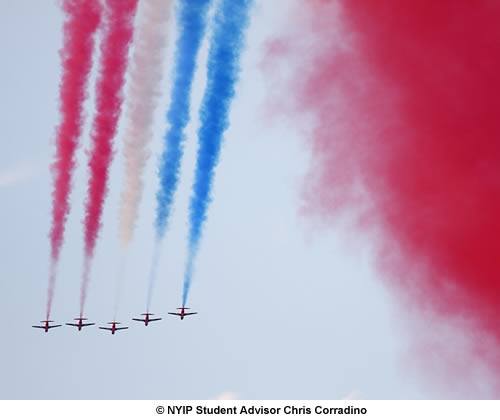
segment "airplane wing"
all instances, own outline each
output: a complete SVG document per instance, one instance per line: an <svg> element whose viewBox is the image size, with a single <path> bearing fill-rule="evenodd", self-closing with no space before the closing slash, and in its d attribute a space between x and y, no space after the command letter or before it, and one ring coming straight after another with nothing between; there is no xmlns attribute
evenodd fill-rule
<svg viewBox="0 0 500 420"><path fill-rule="evenodd" d="M48 329L54 328L62 326L63 325L55 325L51 326L48 326Z"/></svg>
<svg viewBox="0 0 500 420"><path fill-rule="evenodd" d="M124 330L129 328L127 327L119 327L115 328L115 330Z"/></svg>
<svg viewBox="0 0 500 420"><path fill-rule="evenodd" d="M38 328L45 329L45 327L41 326L31 326L34 328Z"/></svg>
<svg viewBox="0 0 500 420"><path fill-rule="evenodd" d="M99 327L99 329L107 330L112 331L112 328L104 327Z"/></svg>
<svg viewBox="0 0 500 420"><path fill-rule="evenodd" d="M145 320L143 319L133 318L132 320L136 321L145 322Z"/></svg>
<svg viewBox="0 0 500 420"><path fill-rule="evenodd" d="M152 318L154 319L149 319L150 323L152 321L158 321L162 319L163 318Z"/></svg>
<svg viewBox="0 0 500 420"><path fill-rule="evenodd" d="M189 312L184 314L185 316L189 315L193 315L198 313L196 312Z"/></svg>
<svg viewBox="0 0 500 420"><path fill-rule="evenodd" d="M72 323L66 323L66 325L71 326L78 327L78 324Z"/></svg>
<svg viewBox="0 0 500 420"><path fill-rule="evenodd" d="M174 313L168 312L168 314L177 316L181 316L182 315L178 313Z"/></svg>
<svg viewBox="0 0 500 420"><path fill-rule="evenodd" d="M82 327L91 326L96 324L94 323L86 323L82 324Z"/></svg>

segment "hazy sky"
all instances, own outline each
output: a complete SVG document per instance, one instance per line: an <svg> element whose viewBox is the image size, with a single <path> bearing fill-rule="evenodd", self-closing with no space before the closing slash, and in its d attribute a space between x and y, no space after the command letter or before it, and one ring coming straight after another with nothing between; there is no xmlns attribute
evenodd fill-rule
<svg viewBox="0 0 500 420"><path fill-rule="evenodd" d="M216 177L214 196L201 248L189 305L200 314L182 321L165 314L180 304L187 231L187 210L196 152L197 110L203 94L207 43L203 49L195 85L182 180L163 250L152 310L165 319L146 328L129 320L145 310L147 279L153 246L153 226L157 180L155 173L165 127L164 116L169 96L175 25L171 25L171 38L165 59L164 95L156 114L152 154L147 167L146 184L135 239L130 250L118 319L131 328L114 336L91 326L80 333L66 326L46 333L30 327L44 317L49 254L48 241L52 185L49 168L54 150L54 134L58 119L59 49L61 45L62 14L55 0L0 0L0 42L4 58L0 67L1 100L0 215L2 342L0 350L0 399L209 399L224 393L246 399L334 399L352 395L363 398L423 398L448 396L443 390L429 389L412 365L403 312L375 272L369 243L352 237L340 226L327 228L301 212L304 176L310 163L307 124L270 113L269 103L280 103L261 65L265 40L286 24L286 10L293 0L255 1L242 64L242 72ZM93 82L87 104L86 128L78 154L78 163L53 308L53 320L67 323L78 314L83 252L82 223L87 173L85 152L89 146L89 122L93 108ZM87 317L101 325L111 320L119 250L117 218L123 171L121 130L117 137L109 191L88 297Z"/></svg>

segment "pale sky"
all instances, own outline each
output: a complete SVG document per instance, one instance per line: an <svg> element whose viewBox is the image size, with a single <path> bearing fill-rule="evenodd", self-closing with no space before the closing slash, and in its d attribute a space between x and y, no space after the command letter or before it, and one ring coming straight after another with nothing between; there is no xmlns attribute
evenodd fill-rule
<svg viewBox="0 0 500 420"><path fill-rule="evenodd" d="M65 326L46 333L30 327L44 318L49 256L48 240L52 183L49 168L54 150L54 134L58 119L59 49L62 42L62 14L55 0L0 0L0 48L4 55L0 69L1 98L0 215L2 342L0 349L0 399L210 399L221 395L247 399L340 399L350 395L370 399L429 398L457 396L442 389L430 387L411 365L411 347L403 311L375 271L370 243L351 236L341 225L327 227L301 212L305 173L312 162L307 143L311 127L288 117L268 115L272 86L260 66L265 41L286 24L286 10L294 0L256 0L242 63L242 71L217 175L189 305L200 314L182 321L165 313L179 306L185 257L188 201L193 174L199 106L203 92L207 42L202 51L195 85L182 180L163 250L152 310L165 319L146 328L130 319L144 311L149 267L153 248L157 158L161 150L170 86L175 25L171 25L171 40L165 58L164 94L156 113L152 154L147 167L146 184L136 234L128 260L118 318L131 329L112 336L94 326L80 332ZM87 108L86 128L78 154L78 162L54 302L52 319L63 324L77 316L83 252L82 221L87 176L85 151L89 145L89 121L92 114L94 85L92 80ZM87 317L101 325L111 320L119 250L117 218L123 171L120 131L115 142L117 149L110 178L110 187L88 295Z"/></svg>

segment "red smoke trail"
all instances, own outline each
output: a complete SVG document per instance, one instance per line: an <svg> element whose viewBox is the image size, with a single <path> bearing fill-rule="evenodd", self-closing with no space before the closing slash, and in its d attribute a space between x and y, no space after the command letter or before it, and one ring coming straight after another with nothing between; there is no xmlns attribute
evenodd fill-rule
<svg viewBox="0 0 500 420"><path fill-rule="evenodd" d="M80 302L80 312L83 313L90 272L91 263L100 226L102 213L107 187L108 174L113 154L113 147L112 142L115 134L123 100L122 91L128 59L128 51L133 35L133 20L137 6L137 0L106 0L106 18L104 32L101 47L101 54L99 74L96 87L96 111L91 135L92 141L92 149L90 153L89 162L90 175L84 225L85 259Z"/></svg>
<svg viewBox="0 0 500 420"><path fill-rule="evenodd" d="M51 252L51 258L46 315L49 320L52 305L57 265L59 258L64 235L65 224L69 210L69 195L75 163L75 153L82 130L83 118L83 104L86 97L86 89L88 77L91 69L95 34L101 19L101 7L98 0L91 0L84 2L77 0L65 0L62 5L66 18L64 25L64 44L60 53L62 62L62 77L60 87L60 105L61 121L57 129L56 140L56 151L55 160L52 166L54 183L53 187L52 222L50 234Z"/></svg>
<svg viewBox="0 0 500 420"><path fill-rule="evenodd" d="M475 325L474 334L488 336L496 345L488 349L479 340L474 343L475 357L482 357L489 350L488 362L498 370L498 345L500 341L500 263L500 3L495 1L441 0L393 0L332 2L315 0L301 3L312 12L308 27L316 36L312 58L296 78L298 84L299 108L315 113L316 124L312 142L316 165L311 178L313 207L329 215L355 203L359 184L367 192L371 207L367 218L380 232L379 261L390 282L420 305L429 304L442 316L459 317Z"/></svg>

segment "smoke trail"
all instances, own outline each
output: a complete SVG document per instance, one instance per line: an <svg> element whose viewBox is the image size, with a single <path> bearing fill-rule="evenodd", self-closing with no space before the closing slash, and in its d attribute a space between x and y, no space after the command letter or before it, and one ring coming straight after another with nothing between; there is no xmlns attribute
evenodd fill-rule
<svg viewBox="0 0 500 420"><path fill-rule="evenodd" d="M128 122L124 138L124 155L126 164L125 177L125 184L121 198L120 221L120 234L122 246L126 248L132 238L143 188L142 174L149 155L148 146L152 136L153 115L157 104L160 93L159 87L162 77L162 64L164 51L168 41L168 21L170 16L171 0L150 0L141 3L139 11L139 22L134 41L134 52L131 65L128 98L127 118Z"/></svg>
<svg viewBox="0 0 500 420"><path fill-rule="evenodd" d="M146 306L146 312L149 312L151 304L157 272L159 260L160 252L160 240L156 240L153 253L152 261L150 269L148 285L147 297Z"/></svg>
<svg viewBox="0 0 500 420"><path fill-rule="evenodd" d="M99 74L96 86L96 113L94 118L91 137L92 145L88 163L90 172L84 224L85 258L80 300L80 313L83 314L90 273L91 261L94 253L97 236L100 228L102 212L107 188L108 171L111 163L113 150L112 144L121 110L122 100L122 91L127 63L128 50L133 34L133 19L137 5L137 0L106 0L105 4L106 18L102 42Z"/></svg>
<svg viewBox="0 0 500 420"><path fill-rule="evenodd" d="M367 219L376 224L380 265L391 285L422 308L432 307L435 314L464 323L461 333L469 336L473 345L472 357L487 361L498 379L499 363L500 321L497 315L500 304L500 267L498 263L500 224L500 78L498 70L500 66L500 3L488 1L398 1L365 2L352 0L343 3L340 15L337 2L310 1L307 5L312 14L311 28L317 36L311 62L298 73L294 79L300 112L312 111L317 120L311 141L314 157L312 206L326 215L336 215L339 209L351 208L353 191L361 182L368 194L371 206ZM349 41L348 50L339 48L338 26L332 24L339 16L345 32L341 39ZM462 348L453 348L452 356L463 358Z"/></svg>
<svg viewBox="0 0 500 420"><path fill-rule="evenodd" d="M212 0L183 0L178 3L178 8L176 12L177 23L179 34L176 43L174 74L174 80L167 117L169 127L165 137L165 146L161 157L159 172L160 186L157 194L156 231L155 247L150 271L147 301L148 312L151 302L159 258L161 241L165 234L167 228L174 196L178 184L180 167L183 153L184 130L189 121L189 117L191 90L196 67L197 56L205 33L206 25L206 15Z"/></svg>
<svg viewBox="0 0 500 420"><path fill-rule="evenodd" d="M167 117L169 128L165 137L165 147L161 158L159 171L160 183L160 188L157 194L157 208L156 223L157 239L163 238L168 222L174 195L178 184L180 166L183 152L184 130L189 121L190 100L192 84L196 68L196 61L206 27L206 16L211 0L191 0L178 3L177 22L179 29L179 34L176 44L174 75L174 80Z"/></svg>
<svg viewBox="0 0 500 420"><path fill-rule="evenodd" d="M56 270L64 235L65 224L69 210L69 195L75 163L74 155L77 148L82 129L83 119L83 104L86 97L86 89L88 77L91 70L95 34L101 19L101 7L98 0L90 0L86 2L75 0L65 0L62 5L66 17L63 30L64 36L64 44L60 53L62 64L62 74L59 94L61 121L57 129L56 140L56 153L52 169L53 173L52 212L52 221L50 233L51 255L46 313L46 319L50 319L56 276Z"/></svg>
<svg viewBox="0 0 500 420"><path fill-rule="evenodd" d="M115 287L113 311L113 320L117 319L119 304L121 300L123 291L123 280L126 268L127 257L126 253L123 249L121 254L115 279Z"/></svg>
<svg viewBox="0 0 500 420"><path fill-rule="evenodd" d="M211 199L211 192L215 168L218 162L223 135L229 124L229 113L231 102L235 93L235 85L238 79L240 55L243 49L245 31L248 25L251 0L222 0L215 14L214 28L209 53L207 68L207 85L200 111L201 126L198 131L199 146L192 194L190 206L190 225L188 249L188 256L184 279L182 302L186 305L191 283L196 255L198 251L203 226L206 219L208 206Z"/></svg>

